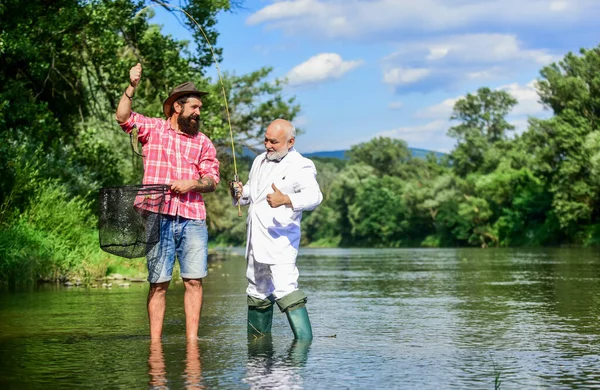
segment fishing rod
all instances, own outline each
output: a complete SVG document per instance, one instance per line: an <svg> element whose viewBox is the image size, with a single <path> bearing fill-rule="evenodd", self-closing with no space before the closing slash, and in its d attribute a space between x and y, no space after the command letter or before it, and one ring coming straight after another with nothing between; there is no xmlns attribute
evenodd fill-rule
<svg viewBox="0 0 600 390"><path fill-rule="evenodd" d="M182 8L169 4L156 1L156 4L147 5L135 14L134 19L136 18L146 10L150 8L159 6L171 8L180 11L188 17L197 27L204 37L210 49L218 75L224 100L230 136L231 148L233 157L234 177L233 182L238 182L239 178L237 168L235 148L233 133L230 116L226 92L217 59L212 45L204 30L194 18ZM242 217L240 202L238 202L238 217ZM236 194L238 190L238 186L232 185Z"/></svg>

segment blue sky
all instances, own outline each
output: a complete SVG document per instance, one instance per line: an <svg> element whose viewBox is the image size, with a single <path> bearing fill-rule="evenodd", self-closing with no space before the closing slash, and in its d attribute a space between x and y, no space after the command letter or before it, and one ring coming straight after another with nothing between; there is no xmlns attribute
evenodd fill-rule
<svg viewBox="0 0 600 390"><path fill-rule="evenodd" d="M220 65L221 71L244 74L268 65L274 68L273 78L287 78L284 96L295 96L303 109L293 123L304 132L296 139L296 148L301 152L345 149L378 136L400 137L411 147L447 152L453 148L454 140L446 137L453 103L459 98L484 86L508 91L520 101L509 119L521 131L526 128L528 116L543 117L550 115L538 102L534 84L543 66L559 60L567 53L598 46L600 42L600 0L245 0L242 8L219 16L218 28L220 35L216 45L223 48L224 61ZM179 39L191 39L173 16L157 8L155 21L163 26L163 31ZM217 77L214 69L210 76Z"/></svg>

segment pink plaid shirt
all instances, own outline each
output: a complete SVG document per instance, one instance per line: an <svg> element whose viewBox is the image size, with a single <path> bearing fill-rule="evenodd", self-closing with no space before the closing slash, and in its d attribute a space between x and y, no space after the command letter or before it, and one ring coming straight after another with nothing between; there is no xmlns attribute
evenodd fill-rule
<svg viewBox="0 0 600 390"><path fill-rule="evenodd" d="M120 125L125 132L130 133L136 125L138 129L138 139L143 144L144 166L144 173L143 184L154 184L167 185L176 180L199 179L208 176L212 177L217 184L220 180L219 163L216 157L216 149L208 137L200 132L193 137L183 133L177 132L171 127L170 120L158 118L149 118L137 113L132 112L129 119ZM166 196L165 213L174 216L178 215L190 219L202 220L206 219L206 211L203 198L201 193L192 191L185 194L174 194L169 191Z"/></svg>

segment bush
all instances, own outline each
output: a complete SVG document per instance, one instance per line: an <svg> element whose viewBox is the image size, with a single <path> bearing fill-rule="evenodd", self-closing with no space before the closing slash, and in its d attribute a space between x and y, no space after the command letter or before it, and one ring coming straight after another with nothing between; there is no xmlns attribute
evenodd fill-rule
<svg viewBox="0 0 600 390"><path fill-rule="evenodd" d="M0 230L0 280L14 285L42 279L62 279L77 275L85 278L104 276L107 268L111 263L120 262L117 258L101 251L98 244L97 220L88 203L79 197L70 198L65 187L57 182L47 180L40 182L29 204L20 216L13 216L11 223Z"/></svg>

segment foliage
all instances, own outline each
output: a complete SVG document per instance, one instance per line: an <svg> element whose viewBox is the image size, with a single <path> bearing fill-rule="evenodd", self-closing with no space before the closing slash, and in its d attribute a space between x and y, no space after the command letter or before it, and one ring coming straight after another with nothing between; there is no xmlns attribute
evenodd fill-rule
<svg viewBox="0 0 600 390"><path fill-rule="evenodd" d="M398 139L394 139L383 137L378 137L368 142L353 146L347 153L350 163L363 163L372 166L376 170L379 175L389 175L404 176L406 171L404 168L411 159L411 154L405 141Z"/></svg>
<svg viewBox="0 0 600 390"><path fill-rule="evenodd" d="M541 101L553 110L555 115L548 120L531 120L530 129L523 135L526 151L535 157L534 171L545 179L552 198L552 211L558 219L561 229L574 238L581 225L592 223L598 218L599 192L595 163L599 149L596 141L599 128L600 102L600 77L597 71L600 60L600 47L590 50L581 50L580 57L569 52L561 62L544 67L540 72L543 78L538 84Z"/></svg>
<svg viewBox="0 0 600 390"><path fill-rule="evenodd" d="M401 198L403 182L398 178L385 175L382 179L372 177L365 181L358 189L353 203L349 205L349 217L352 228L352 236L355 244L373 247L381 246L386 247L397 247L402 245L408 228L408 221L405 208Z"/></svg>
<svg viewBox="0 0 600 390"><path fill-rule="evenodd" d="M71 198L65 187L55 181L44 180L40 181L28 207L9 227L0 231L0 258L4 260L0 264L0 280L15 282L42 279L61 279L75 273L85 276L101 277L109 259L109 255L100 251L97 240L96 221L88 202L79 197Z"/></svg>
<svg viewBox="0 0 600 390"><path fill-rule="evenodd" d="M480 171L486 159L485 155L489 148L496 143L507 139L507 132L514 130L514 126L507 122L505 117L517 103L517 100L505 91L493 91L483 86L474 94L469 94L455 103L451 119L461 121L458 125L451 127L448 131L448 135L457 139L458 143L456 148L452 153L453 164L456 171L459 175L465 175L472 172Z"/></svg>

